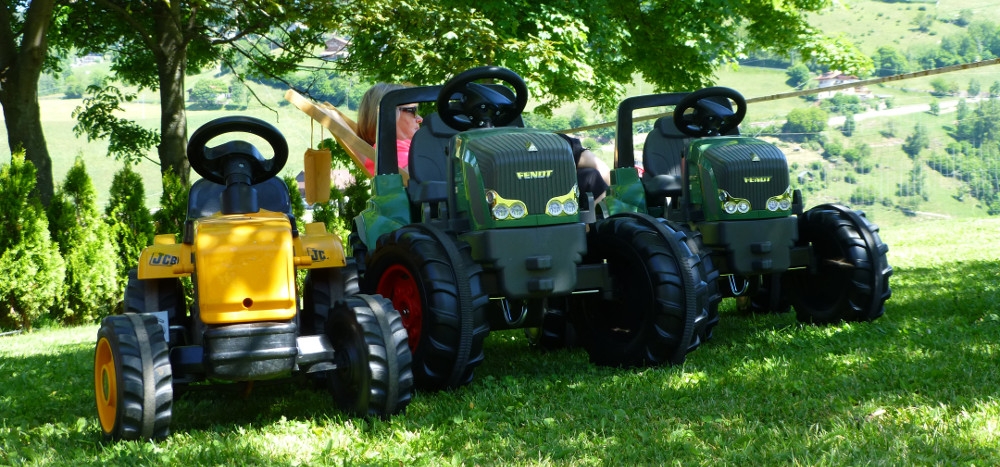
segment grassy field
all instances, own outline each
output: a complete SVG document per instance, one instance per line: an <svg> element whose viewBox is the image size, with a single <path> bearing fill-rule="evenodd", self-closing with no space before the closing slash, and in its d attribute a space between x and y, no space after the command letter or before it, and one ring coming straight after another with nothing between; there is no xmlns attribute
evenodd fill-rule
<svg viewBox="0 0 1000 467"><path fill-rule="evenodd" d="M531 347L519 332L496 332L487 339L485 360L471 385L455 391L417 394L405 414L381 422L347 418L334 409L327 395L289 381L259 386L247 396L236 386L211 386L211 390L190 392L174 401L172 435L163 442L101 443L93 401L92 355L97 326L41 330L30 334L0 337L0 465L772 465L997 465L1000 461L1000 402L996 390L1000 382L1000 252L995 248L1000 219L965 219L956 221L920 220L880 231L895 270L885 315L874 322L821 327L798 324L792 314L747 316L736 313L728 299L713 340L690 355L683 366L632 370L593 367L579 349L545 353Z"/></svg>

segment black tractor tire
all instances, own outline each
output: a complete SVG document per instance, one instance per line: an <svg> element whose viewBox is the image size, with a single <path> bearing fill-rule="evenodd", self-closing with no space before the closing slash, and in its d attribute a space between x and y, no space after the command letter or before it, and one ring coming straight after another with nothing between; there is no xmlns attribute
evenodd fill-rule
<svg viewBox="0 0 1000 467"><path fill-rule="evenodd" d="M785 274L783 283L800 322L820 324L830 324L842 321L855 322L871 321L883 315L885 302L891 295L889 279L893 271L886 258L888 247L878 236L878 226L868 221L864 214L839 205L821 205L807 211L799 217L799 242L811 244L815 259L815 269L792 270Z"/></svg>
<svg viewBox="0 0 1000 467"><path fill-rule="evenodd" d="M151 313L161 311L167 311L168 321L171 326L182 326L186 329L190 330L190 320L186 313L187 308L184 288L181 280L176 278L166 279L152 279L138 280L136 269L130 269L124 297L123 312L138 313ZM171 345L183 345L183 342L173 342L175 338L189 339L190 336L170 336Z"/></svg>
<svg viewBox="0 0 1000 467"><path fill-rule="evenodd" d="M408 333L410 346L413 353L415 381L419 389L434 390L459 387L471 382L475 368L484 360L483 345L490 328L485 315L489 299L481 283L482 268L471 259L470 246L433 227L414 223L382 236L371 253L362 283L362 292L382 295L391 300L395 309L399 310Z"/></svg>
<svg viewBox="0 0 1000 467"><path fill-rule="evenodd" d="M412 359L401 317L393 308L390 301L380 296L359 294L337 302L331 311L327 324L326 334L334 349L334 360L336 367L326 379L335 402L340 409L353 416L366 417L386 417L402 412L412 399L413 387Z"/></svg>
<svg viewBox="0 0 1000 467"><path fill-rule="evenodd" d="M95 393L98 415L103 437L110 440L161 440L169 436L173 402L172 374L168 349L161 326L154 315L130 313L105 317L98 331L94 362Z"/></svg>
<svg viewBox="0 0 1000 467"><path fill-rule="evenodd" d="M657 219L662 223L666 224L673 230L685 233L684 240L690 250L699 257L698 268L700 277L705 283L704 301L700 305L698 314L695 318L695 335L699 339L693 342L688 351L695 349L699 345L712 339L714 330L720 320L718 308L722 298L720 290L720 271L711 258L711 250L705 246L701 233L685 226L667 221L663 219Z"/></svg>
<svg viewBox="0 0 1000 467"><path fill-rule="evenodd" d="M700 276L700 257L688 248L684 234L648 216L615 216L596 223L588 236L588 252L583 261L592 264L607 262L612 281L611 300L596 294L579 301L580 309L574 309L571 319L593 363L604 366L633 367L683 362L692 342L696 340L695 319L701 313L706 302L706 285Z"/></svg>
<svg viewBox="0 0 1000 467"><path fill-rule="evenodd" d="M322 334L325 330L331 307L338 301L355 294L359 293L359 287L357 270L353 259L348 258L346 266L341 268L320 268L307 270L303 285L303 303L300 324L302 335L313 335Z"/></svg>

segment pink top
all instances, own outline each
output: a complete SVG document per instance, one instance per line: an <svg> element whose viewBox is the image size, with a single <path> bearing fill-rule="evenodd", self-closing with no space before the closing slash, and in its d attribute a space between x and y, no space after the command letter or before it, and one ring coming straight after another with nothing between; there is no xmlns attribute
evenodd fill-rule
<svg viewBox="0 0 1000 467"><path fill-rule="evenodd" d="M397 162L399 168L406 168L408 165L408 157L411 144L411 139L401 140L397 139L396 143L397 153ZM374 176L375 170L375 161L371 159L367 159L364 164L366 169L370 175Z"/></svg>

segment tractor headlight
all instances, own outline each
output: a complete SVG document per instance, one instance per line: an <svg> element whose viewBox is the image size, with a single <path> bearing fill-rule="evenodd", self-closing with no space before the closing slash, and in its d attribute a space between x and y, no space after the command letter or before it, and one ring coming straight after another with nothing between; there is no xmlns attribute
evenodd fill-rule
<svg viewBox="0 0 1000 467"><path fill-rule="evenodd" d="M747 200L743 199L745 200L740 200L737 204L737 210L741 213L747 213L750 209L750 204Z"/></svg>
<svg viewBox="0 0 1000 467"><path fill-rule="evenodd" d="M555 200L550 200L547 204L547 214L551 216L557 216L562 214L562 204Z"/></svg>
<svg viewBox="0 0 1000 467"><path fill-rule="evenodd" d="M770 211L789 210L791 206L791 189L789 186L782 195L773 196L767 200L767 207Z"/></svg>
<svg viewBox="0 0 1000 467"><path fill-rule="evenodd" d="M520 219L527 215L527 209L525 203L518 201L514 201L511 205L509 209L510 216L515 219Z"/></svg>
<svg viewBox="0 0 1000 467"><path fill-rule="evenodd" d="M563 201L562 206L562 211L568 215L574 215L578 210L578 203L574 198L569 200Z"/></svg>
<svg viewBox="0 0 1000 467"><path fill-rule="evenodd" d="M578 192L577 186L575 184L570 193L552 198L546 203L546 214L553 216L567 215L568 216L575 215L579 210L579 205L577 200Z"/></svg>
<svg viewBox="0 0 1000 467"><path fill-rule="evenodd" d="M510 218L519 219L527 215L527 211L526 204L519 200L508 200L503 198L493 190L487 190L486 194L486 200L490 206L492 216L497 220L502 220Z"/></svg>
<svg viewBox="0 0 1000 467"><path fill-rule="evenodd" d="M746 213L752 208L748 200L731 196L726 190L719 190L719 198L723 209L727 214Z"/></svg>

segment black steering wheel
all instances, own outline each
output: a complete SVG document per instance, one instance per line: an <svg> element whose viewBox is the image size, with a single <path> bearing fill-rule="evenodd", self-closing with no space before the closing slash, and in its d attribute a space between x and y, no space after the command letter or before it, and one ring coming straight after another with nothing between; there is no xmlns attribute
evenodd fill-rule
<svg viewBox="0 0 1000 467"><path fill-rule="evenodd" d="M257 118L242 116L229 116L215 119L203 125L195 131L189 140L187 152L191 167L202 177L212 182L223 185L233 181L243 181L251 185L259 183L276 176L284 166L288 157L288 145L280 131L272 125ZM207 143L215 137L232 132L240 132L254 134L264 139L271 147L274 154L271 159L265 159L253 145L244 141L230 141L214 147L206 147Z"/></svg>
<svg viewBox="0 0 1000 467"><path fill-rule="evenodd" d="M528 95L527 86L521 77L511 70L496 66L484 66L467 70L449 79L441 89L436 103L438 114L449 127L459 131L508 125L518 117L526 106ZM499 91L473 82L481 79L496 79L508 84L514 89L514 101Z"/></svg>
<svg viewBox="0 0 1000 467"><path fill-rule="evenodd" d="M726 134L737 127L746 115L746 101L740 93L730 88L722 87L709 87L691 93L684 97L676 106L674 112L674 122L679 131L689 136L696 137L718 136ZM721 102L732 101L735 105L735 111L729 106Z"/></svg>

